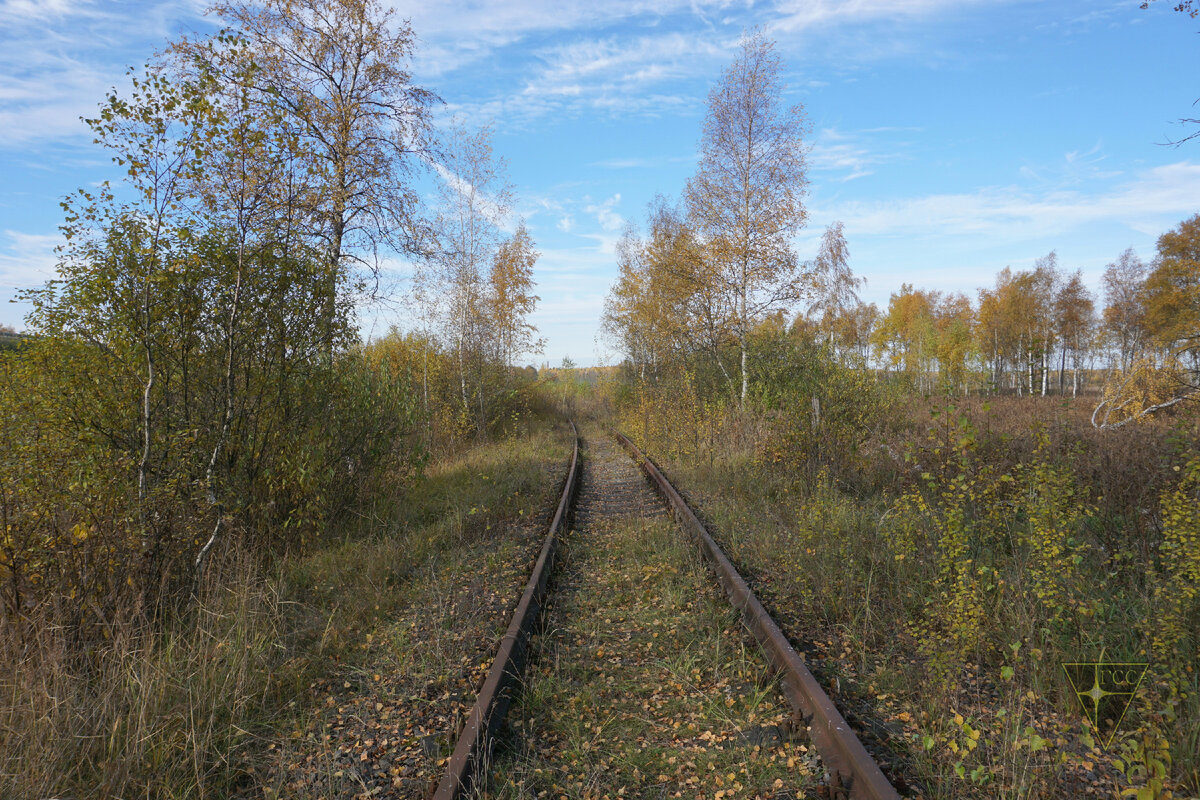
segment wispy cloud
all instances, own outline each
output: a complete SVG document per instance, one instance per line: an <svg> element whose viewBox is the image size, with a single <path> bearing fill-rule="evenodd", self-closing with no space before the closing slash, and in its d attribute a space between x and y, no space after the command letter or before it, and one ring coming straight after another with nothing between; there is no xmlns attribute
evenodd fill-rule
<svg viewBox="0 0 1200 800"><path fill-rule="evenodd" d="M475 0L449 0L437 3L404 0L396 4L400 16L410 19L422 42L419 61L422 74L439 75L491 58L501 49L569 31L590 32L624 23L653 26L665 18L683 15L705 21L708 10L728 7L728 0L610 0L601 4L590 0L515 0L503 3L480 3Z"/></svg>
<svg viewBox="0 0 1200 800"><path fill-rule="evenodd" d="M88 132L78 118L92 115L108 88L123 84L126 67L143 63L182 28L212 25L202 19L200 0L177 0L115 4L75 0L5 0L0 3L0 145L7 146L41 143L58 139L86 139Z"/></svg>
<svg viewBox="0 0 1200 800"><path fill-rule="evenodd" d="M0 251L0 289L24 289L39 286L54 277L56 264L58 260L54 249L63 242L61 235L30 234L12 230L5 230L3 235L7 241Z"/></svg>
<svg viewBox="0 0 1200 800"><path fill-rule="evenodd" d="M0 21L10 24L37 22L53 19L59 21L67 17L93 15L97 12L87 0L35 0L3 0L0 4Z"/></svg>
<svg viewBox="0 0 1200 800"><path fill-rule="evenodd" d="M476 211L502 231L512 234L517 230L517 214L509 207L498 202L496 197L487 193L452 171L442 164L435 162L433 166L450 196L454 198L454 203L461 201L470 203Z"/></svg>
<svg viewBox="0 0 1200 800"><path fill-rule="evenodd" d="M603 230L613 232L620 230L625 222L624 218L614 210L621 202L621 196L618 192L600 203L590 203L585 208L586 212L594 215Z"/></svg>
<svg viewBox="0 0 1200 800"><path fill-rule="evenodd" d="M923 17L950 9L958 8L965 4L960 0L787 0L777 4L775 11L777 17L771 29L785 33L800 31L819 26L849 23L857 24L879 20L897 20ZM968 0L968 4L980 4Z"/></svg>
<svg viewBox="0 0 1200 800"><path fill-rule="evenodd" d="M903 140L891 136L886 139L886 144L878 144L875 140L882 134L894 134L900 131L893 129L879 128L850 132L844 132L834 128L823 128L817 135L808 155L809 166L816 172L833 173L830 177L840 182L846 182L874 174L876 166L906 158L904 151L908 144Z"/></svg>
<svg viewBox="0 0 1200 800"><path fill-rule="evenodd" d="M1088 224L1109 222L1123 224L1142 233L1159 232L1179 218L1200 208L1200 164L1184 161L1145 170L1134 179L1104 192L1085 193L1074 190L1054 190L1040 194L1013 187L988 187L972 193L941 194L887 201L845 203L823 210L816 216L844 221L847 230L859 235L952 236L976 236L1026 238L1067 233Z"/></svg>
<svg viewBox="0 0 1200 800"><path fill-rule="evenodd" d="M880 154L873 152L860 142L833 129L824 129L819 134L808 155L809 166L816 171L844 173L837 178L841 181L849 181L872 174L874 165L886 159Z"/></svg>
<svg viewBox="0 0 1200 800"><path fill-rule="evenodd" d="M711 73L727 56L737 37L719 42L700 32L659 32L634 36L583 37L564 43L536 48L520 72L518 90L504 89L488 97L449 104L448 110L475 119L504 119L507 127L519 127L550 116L574 116L596 112L613 117L636 115L651 117L699 112L703 105L694 80Z"/></svg>
<svg viewBox="0 0 1200 800"><path fill-rule="evenodd" d="M1064 153L1061 159L1039 164L1025 164L1020 169L1021 175L1039 182L1044 185L1065 188L1078 186L1091 181L1110 181L1123 175L1120 169L1105 168L1106 162L1110 162L1110 157L1104 150L1101 142L1097 142L1094 146L1086 150L1075 150Z"/></svg>

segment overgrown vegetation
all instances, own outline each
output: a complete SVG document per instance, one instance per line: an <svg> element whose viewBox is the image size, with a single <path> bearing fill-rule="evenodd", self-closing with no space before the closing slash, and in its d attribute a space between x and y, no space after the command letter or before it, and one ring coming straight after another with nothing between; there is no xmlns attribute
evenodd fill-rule
<svg viewBox="0 0 1200 800"><path fill-rule="evenodd" d="M430 117L438 96L410 80L415 33L374 0L269 0L218 4L211 11L231 26L210 37L179 39L143 69L129 71L129 91L109 93L88 125L123 177L119 184L81 190L64 202L64 240L55 280L28 294L27 337L0 332L0 791L4 796L183 797L226 796L237 785L254 732L278 716L297 658L285 571L339 535L401 535L392 504L411 491L433 491L419 479L430 461L507 434L530 435L534 417L543 411L535 372L513 368L512 360L537 347L532 330L534 242L523 226L508 239L477 209L501 209L450 160ZM422 285L433 293L470 283L438 324L364 344L355 325L357 310L379 287L382 258L457 265ZM449 224L433 225L415 186L425 174L445 184L444 206L469 195L475 203L459 220L485 233L465 261ZM426 511L473 530L475 514L498 525L504 514L462 511L430 494ZM498 170L485 147L475 162ZM405 539L415 559L430 552Z"/></svg>
<svg viewBox="0 0 1200 800"><path fill-rule="evenodd" d="M1186 796L1197 792L1196 748L1200 727L1196 668L1200 654L1195 511L1198 420L1186 417L1105 432L1090 427L1088 406L1030 399L960 400L934 397L903 408L904 390L831 364L809 349L814 364L762 380L761 398L786 393L791 414L762 402L743 412L723 400L707 401L687 373L640 386L630 371L617 386L619 425L647 445L708 516L720 537L800 643L814 648L823 679L875 726L866 730L889 754L897 777L927 796L1065 796L1089 785L1102 792L1135 788L1152 797ZM1079 661L1148 662L1151 668L1111 746L1104 748L1111 726L1092 730L1060 665ZM819 400L819 418L803 389Z"/></svg>
<svg viewBox="0 0 1200 800"><path fill-rule="evenodd" d="M624 452L597 431L590 432L586 457L583 520L566 538L564 561L545 633L535 640L534 653L520 700L511 713L512 733L494 757L493 786L485 797L512 798L544 794L580 798L720 795L724 799L805 796L822 774L820 760L803 732L792 730L787 703L756 645L715 583L700 556L672 522Z"/></svg>
<svg viewBox="0 0 1200 800"><path fill-rule="evenodd" d="M860 302L842 225L830 225L813 262L800 261L790 242L806 218L803 110L783 106L782 66L770 40L753 32L710 96L698 170L678 204L662 197L652 205L645 237L630 226L617 246L619 277L605 309L605 327L627 359L614 371L518 369L513 360L540 347L533 327L535 243L527 227L510 219L513 192L487 130L433 129L438 96L410 79L415 33L374 0L266 0L213 7L231 27L212 37L179 40L105 99L88 126L125 177L68 198L58 278L29 294L28 336L0 329L0 795L222 797L249 785L281 792L423 787L434 773L503 619L509 595L468 591L482 575L517 586L538 507L563 444L537 422L554 406L613 418L681 479L840 698L851 703L895 777L926 796L1066 796L1090 789L1154 799L1200 792L1200 426L1190 405L1200 361L1200 215L1163 234L1151 264L1126 251L1104 273L1104 309L1051 252L1030 271L1004 270L977 299L903 286L884 312ZM1062 662L1149 661L1129 715L1117 728L1083 722ZM361 342L354 316L393 256L414 263L415 321L375 342ZM384 671L403 675L370 701L421 732L389 728L394 764L349 721ZM418 177L439 182L435 209L421 207ZM344 765L351 752L373 760L371 773Z"/></svg>
<svg viewBox="0 0 1200 800"><path fill-rule="evenodd" d="M605 307L605 329L626 358L596 405L664 464L712 521L716 532L813 660L902 786L928 797L1062 797L1090 791L1150 798L1200 793L1200 704L1196 666L1200 661L1200 601L1195 590L1200 422L1185 401L1195 389L1195 348L1200 327L1200 216L1159 237L1157 258L1148 267L1126 252L1106 273L1106 306L1101 320L1079 273L1064 275L1053 252L1029 271L1004 270L974 305L968 297L902 287L883 314L860 302L841 225L826 230L817 257L797 272L795 259L772 262L810 301L803 314L789 320L796 299L759 283L750 301L727 299L726 258L745 219L732 212L718 224L697 215L691 196L686 210L661 199L650 206L646 236L630 227L617 250L619 274ZM1150 663L1124 723L1088 724L1062 664L1097 661ZM750 92L733 69L711 96L705 137L720 126L729 140L753 128L752 117L783 97L767 80ZM733 124L723 100L732 94L746 101ZM754 39L746 41L738 66L761 55ZM748 369L743 382L735 379L738 361Z"/></svg>
<svg viewBox="0 0 1200 800"><path fill-rule="evenodd" d="M392 736L388 765L365 778L420 795L432 777L489 661L535 558L569 453L567 430L535 421L528 435L482 446L435 462L402 493L395 485L305 552L264 566L261 553L221 552L192 608L150 627L135 609L105 606L103 634L83 641L48 609L3 628L0 643L0 795L7 797L227 797L244 790L310 791L317 781L332 793L361 785L350 773L367 737L351 724L387 702L386 722L409 730Z"/></svg>

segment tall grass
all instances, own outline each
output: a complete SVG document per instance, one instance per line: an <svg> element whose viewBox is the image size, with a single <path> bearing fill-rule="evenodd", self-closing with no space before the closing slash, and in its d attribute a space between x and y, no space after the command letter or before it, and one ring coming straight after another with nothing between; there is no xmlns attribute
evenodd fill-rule
<svg viewBox="0 0 1200 800"><path fill-rule="evenodd" d="M697 502L737 561L759 580L764 594L802 639L823 643L815 662L829 684L848 691L893 729L883 737L906 776L931 797L1057 797L1082 787L1162 798L1200 792L1200 712L1195 665L1200 662L1200 607L1194 587L1200 564L1199 463L1193 459L1198 419L1184 415L1153 421L1139 429L1098 432L1089 427L1085 405L1035 399L951 402L916 397L890 407L888 420L830 432L832 413L814 424L807 403L765 411L726 409L706 419L684 392L662 392L650 409L626 402L621 423L634 431ZM1150 672L1110 750L1082 722L1082 712L1062 674L1061 662L1150 661Z"/></svg>
<svg viewBox="0 0 1200 800"><path fill-rule="evenodd" d="M474 448L443 458L338 521L304 552L270 556L235 548L214 561L195 601L185 598L175 608L150 614L124 598L92 603L98 622L85 627L69 623L78 617L76 600L61 596L19 617L0 616L0 798L17 800L53 798L224 798L262 783L278 760L280 732L296 728L309 684L367 656L362 634L440 606L426 595L448 582L466 584L471 576L447 575L471 548L506 550L488 539L551 504L567 453L564 431L536 421L527 435ZM460 652L450 657L431 641L417 642L403 653L401 668L433 674L458 670Z"/></svg>
<svg viewBox="0 0 1200 800"><path fill-rule="evenodd" d="M271 715L272 691L280 662L281 607L278 595L247 556L227 557L206 584L195 607L161 624L132 609L111 612L93 640L80 641L71 628L56 624L50 608L39 609L37 617L0 621L0 797L11 798L85 797L92 798L222 798L230 795L241 772L251 764L251 742Z"/></svg>

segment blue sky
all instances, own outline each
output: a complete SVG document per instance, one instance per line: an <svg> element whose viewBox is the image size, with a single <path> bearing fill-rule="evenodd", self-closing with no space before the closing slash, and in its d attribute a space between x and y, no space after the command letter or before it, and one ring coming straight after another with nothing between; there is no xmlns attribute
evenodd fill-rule
<svg viewBox="0 0 1200 800"><path fill-rule="evenodd" d="M811 123L809 226L795 242L802 259L812 256L825 225L843 220L854 270L869 279L863 298L883 305L902 282L972 294L1006 265L1022 269L1053 248L1065 269L1081 268L1094 290L1104 266L1128 246L1149 259L1159 234L1200 210L1200 141L1175 147L1160 144L1187 132L1175 120L1200 113L1200 21L1172 11L1167 0L1140 11L1137 0L782 0L776 3L687 0L454 0L396 5L421 38L413 76L446 100L445 113L492 125L525 218L542 254L536 272L542 302L534 320L548 341L545 354L528 361L612 363L617 356L597 335L604 297L616 273L612 248L626 220L641 221L654 194L678 196L695 163L707 91L733 57L742 29L758 24L776 41L787 66L788 101L803 103ZM77 118L92 113L105 91L177 33L212 29L200 1L0 0L0 301L51 276L62 197L77 187L117 175ZM367 335L407 321L403 307L387 306L363 312ZM2 302L0 322L21 327L22 305Z"/></svg>

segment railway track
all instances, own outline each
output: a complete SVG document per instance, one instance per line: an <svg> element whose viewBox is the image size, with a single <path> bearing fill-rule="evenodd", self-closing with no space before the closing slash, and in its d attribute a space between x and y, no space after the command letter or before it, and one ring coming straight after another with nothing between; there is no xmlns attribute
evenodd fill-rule
<svg viewBox="0 0 1200 800"><path fill-rule="evenodd" d="M580 459L579 434L557 512L525 592L433 797L442 800L473 796L558 796L565 788L573 796L694 796L698 790L788 798L807 796L888 799L898 796L779 629L690 509L657 468L620 434L615 437L628 456L605 435L592 437L586 458ZM531 637L557 565L556 598L546 617L545 633L530 647ZM516 692L531 651L533 663L521 698ZM496 737L514 700L513 717L505 736ZM698 552L717 577L723 596L705 573ZM574 526L566 528L578 493ZM492 751L497 738L506 741L501 753Z"/></svg>

